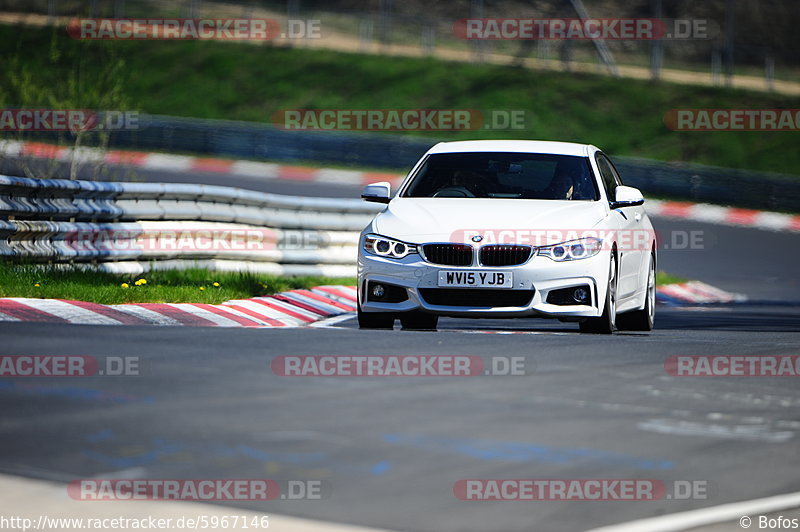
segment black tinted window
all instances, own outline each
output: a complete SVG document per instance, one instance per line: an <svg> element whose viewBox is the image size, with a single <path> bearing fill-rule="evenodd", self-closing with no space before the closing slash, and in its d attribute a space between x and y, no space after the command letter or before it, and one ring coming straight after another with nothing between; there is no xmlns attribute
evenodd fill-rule
<svg viewBox="0 0 800 532"><path fill-rule="evenodd" d="M524 153L470 153L436 154L429 156L402 195L406 197L439 197L583 200L597 200L599 198L587 157Z"/></svg>
<svg viewBox="0 0 800 532"><path fill-rule="evenodd" d="M596 160L600 173L609 201L616 201L615 190L620 183L611 163L603 154L597 153Z"/></svg>

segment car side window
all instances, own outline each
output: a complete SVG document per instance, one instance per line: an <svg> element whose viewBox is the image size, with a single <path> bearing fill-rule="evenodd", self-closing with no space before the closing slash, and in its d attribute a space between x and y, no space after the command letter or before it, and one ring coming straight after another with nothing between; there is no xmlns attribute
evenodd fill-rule
<svg viewBox="0 0 800 532"><path fill-rule="evenodd" d="M612 172L615 177L616 182L618 187L624 185L620 174L612 160L607 156L604 155L604 158L607 162L610 167Z"/></svg>
<svg viewBox="0 0 800 532"><path fill-rule="evenodd" d="M616 187L622 184L617 173L612 164L604 154L598 152L596 155L596 161L609 201L616 201Z"/></svg>

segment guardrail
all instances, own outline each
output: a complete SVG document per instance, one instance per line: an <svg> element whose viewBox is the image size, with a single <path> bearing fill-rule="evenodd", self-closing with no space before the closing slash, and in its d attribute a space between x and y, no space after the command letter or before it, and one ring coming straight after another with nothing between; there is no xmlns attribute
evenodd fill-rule
<svg viewBox="0 0 800 532"><path fill-rule="evenodd" d="M365 132L355 133L328 131L286 131L267 124L235 121L188 118L141 114L139 118L139 129L110 132L110 145L117 149L154 150L173 152L182 152L248 159L268 159L276 161L317 161L321 163L352 164L380 168L407 168L440 139ZM800 212L800 177L783 174L742 170L686 163L670 163L633 157L613 156L626 184L642 189L647 195L766 210ZM51 132L28 133L29 138L57 140L59 136Z"/></svg>
<svg viewBox="0 0 800 532"><path fill-rule="evenodd" d="M92 265L104 270L137 274L146 270L197 267L225 270L243 270L276 274L354 276L358 233L382 206L353 199L334 199L284 196L221 186L148 183L122 183L36 179L0 176L0 257L15 261Z"/></svg>

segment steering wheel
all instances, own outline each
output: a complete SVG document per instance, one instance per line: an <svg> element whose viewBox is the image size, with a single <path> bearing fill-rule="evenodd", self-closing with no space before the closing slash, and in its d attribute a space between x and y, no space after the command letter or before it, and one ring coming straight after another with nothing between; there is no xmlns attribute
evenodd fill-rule
<svg viewBox="0 0 800 532"><path fill-rule="evenodd" d="M456 198L460 197L467 198L475 198L476 196L472 191L465 187L461 186L448 186L437 191L432 197L447 197Z"/></svg>
<svg viewBox="0 0 800 532"><path fill-rule="evenodd" d="M575 185L571 185L568 190L560 193L553 186L549 186L545 188L542 192L550 199L563 200L572 200L574 196L577 200Z"/></svg>

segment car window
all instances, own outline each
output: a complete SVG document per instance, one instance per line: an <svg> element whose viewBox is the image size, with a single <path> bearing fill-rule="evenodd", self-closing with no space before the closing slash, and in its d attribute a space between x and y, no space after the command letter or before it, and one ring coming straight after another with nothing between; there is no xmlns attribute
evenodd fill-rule
<svg viewBox="0 0 800 532"><path fill-rule="evenodd" d="M436 154L429 156L402 193L401 197L444 197L516 199L599 200L599 195L587 157L550 154L520 153L468 152L460 153Z"/></svg>
<svg viewBox="0 0 800 532"><path fill-rule="evenodd" d="M615 177L616 182L618 186L624 185L624 184L621 178L621 174L620 174L612 160L609 157L604 155L605 160L606 160L610 167Z"/></svg>
<svg viewBox="0 0 800 532"><path fill-rule="evenodd" d="M604 154L598 152L596 155L596 161L606 193L609 201L616 201L616 187L620 185L621 183L617 174L612 164Z"/></svg>

